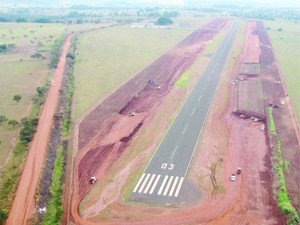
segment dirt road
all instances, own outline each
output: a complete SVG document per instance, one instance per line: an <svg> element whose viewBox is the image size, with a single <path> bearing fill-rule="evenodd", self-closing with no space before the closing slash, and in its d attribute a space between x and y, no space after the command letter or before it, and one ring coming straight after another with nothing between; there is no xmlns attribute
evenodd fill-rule
<svg viewBox="0 0 300 225"><path fill-rule="evenodd" d="M48 94L41 113L36 133L32 142L30 148L24 168L13 204L9 214L9 217L6 223L8 225L17 225L26 224L31 217L35 209L34 200L34 195L39 178L47 148L48 140L53 120L53 116L55 112L58 101L60 88L63 76L67 52L69 48L72 36L71 35L66 38L57 68L53 77L54 85L50 87Z"/></svg>

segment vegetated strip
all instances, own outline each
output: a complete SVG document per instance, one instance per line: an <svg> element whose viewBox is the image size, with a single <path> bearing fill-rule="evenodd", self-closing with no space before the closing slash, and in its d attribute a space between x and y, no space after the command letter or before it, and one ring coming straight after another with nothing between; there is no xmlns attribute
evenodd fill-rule
<svg viewBox="0 0 300 225"><path fill-rule="evenodd" d="M276 159L277 163L273 163L273 167L279 177L280 183L279 190L277 196L278 206L282 213L288 217L287 224L290 225L295 225L299 223L299 217L296 210L291 203L287 192L284 174L283 169L284 165L281 152L281 146L280 141L277 135L275 124L273 117L273 108L269 106L268 110L269 118L269 133L272 138L272 136L276 139L276 143L275 148L277 148L277 155Z"/></svg>
<svg viewBox="0 0 300 225"><path fill-rule="evenodd" d="M38 193L38 207L42 208L46 207L46 214L39 214L35 219L37 224L53 225L62 223L63 203L62 199L63 193L63 186L65 178L67 157L67 153L69 144L68 138L71 118L71 108L74 86L73 68L75 60L75 55L77 39L73 38L69 51L67 55L67 59L59 103L55 116L54 125L51 132L50 144L48 150Z"/></svg>
<svg viewBox="0 0 300 225"><path fill-rule="evenodd" d="M5 167L2 171L0 178L0 203L1 207L6 213L10 210L13 199L23 168L26 157L29 144L33 138L34 134L35 134L41 105L42 105L45 99L45 94L47 91L49 86L49 82L45 82L47 83L42 87L37 87L36 91L37 91L33 99L33 107L31 111L30 116L25 118L21 119L21 127L18 138L17 142L13 150L12 154Z"/></svg>
<svg viewBox="0 0 300 225"><path fill-rule="evenodd" d="M41 107L44 103L45 97L49 87L49 81L47 81L45 85L41 87L36 87L36 93L32 100L33 102L33 106L29 117L21 119L21 128L19 134L18 139L14 148L11 156L7 163L0 176L0 205L5 214L11 209L12 203L20 178L28 152L29 144L33 138L34 134L35 134L38 123ZM51 48L57 50L51 50L59 54L60 50L56 49L58 45L55 45ZM51 64L56 67L55 63ZM56 56L53 53L52 57Z"/></svg>

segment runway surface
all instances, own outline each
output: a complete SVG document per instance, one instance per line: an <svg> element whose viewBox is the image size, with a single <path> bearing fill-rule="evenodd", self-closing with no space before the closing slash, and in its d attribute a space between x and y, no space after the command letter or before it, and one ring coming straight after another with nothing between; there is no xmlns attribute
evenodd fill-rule
<svg viewBox="0 0 300 225"><path fill-rule="evenodd" d="M177 116L158 148L155 154L136 185L131 195L130 200L154 204L159 204L177 206L183 204L189 204L198 200L201 194L193 188L186 178L190 163L208 113L224 67L226 62L240 24L236 21L231 27L228 33L214 53L204 72L202 74L179 112Z"/></svg>

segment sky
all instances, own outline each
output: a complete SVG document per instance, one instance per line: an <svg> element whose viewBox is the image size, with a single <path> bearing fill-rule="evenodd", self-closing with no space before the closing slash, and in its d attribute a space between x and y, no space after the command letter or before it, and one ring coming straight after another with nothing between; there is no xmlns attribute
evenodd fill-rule
<svg viewBox="0 0 300 225"><path fill-rule="evenodd" d="M300 8L300 0L0 0L6 2L13 2L17 3L20 2L24 3L29 2L40 3L42 4L47 2L65 3L71 4L98 5L120 5L124 6L129 5L138 5L142 7L145 5L148 6L158 6L162 5L175 6L188 6L192 7L212 5L219 4L248 5L262 6L281 7L285 6L286 7L296 7Z"/></svg>

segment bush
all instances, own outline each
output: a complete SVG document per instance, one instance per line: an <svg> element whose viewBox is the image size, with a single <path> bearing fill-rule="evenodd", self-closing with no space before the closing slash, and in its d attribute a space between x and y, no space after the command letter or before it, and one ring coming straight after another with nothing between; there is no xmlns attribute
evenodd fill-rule
<svg viewBox="0 0 300 225"><path fill-rule="evenodd" d="M23 127L20 131L20 140L26 144L30 142L33 138L34 135L36 131L36 128L38 124L38 118L23 118L21 121Z"/></svg>
<svg viewBox="0 0 300 225"><path fill-rule="evenodd" d="M3 223L8 217L7 213L1 209L0 210L0 224L2 225Z"/></svg>

